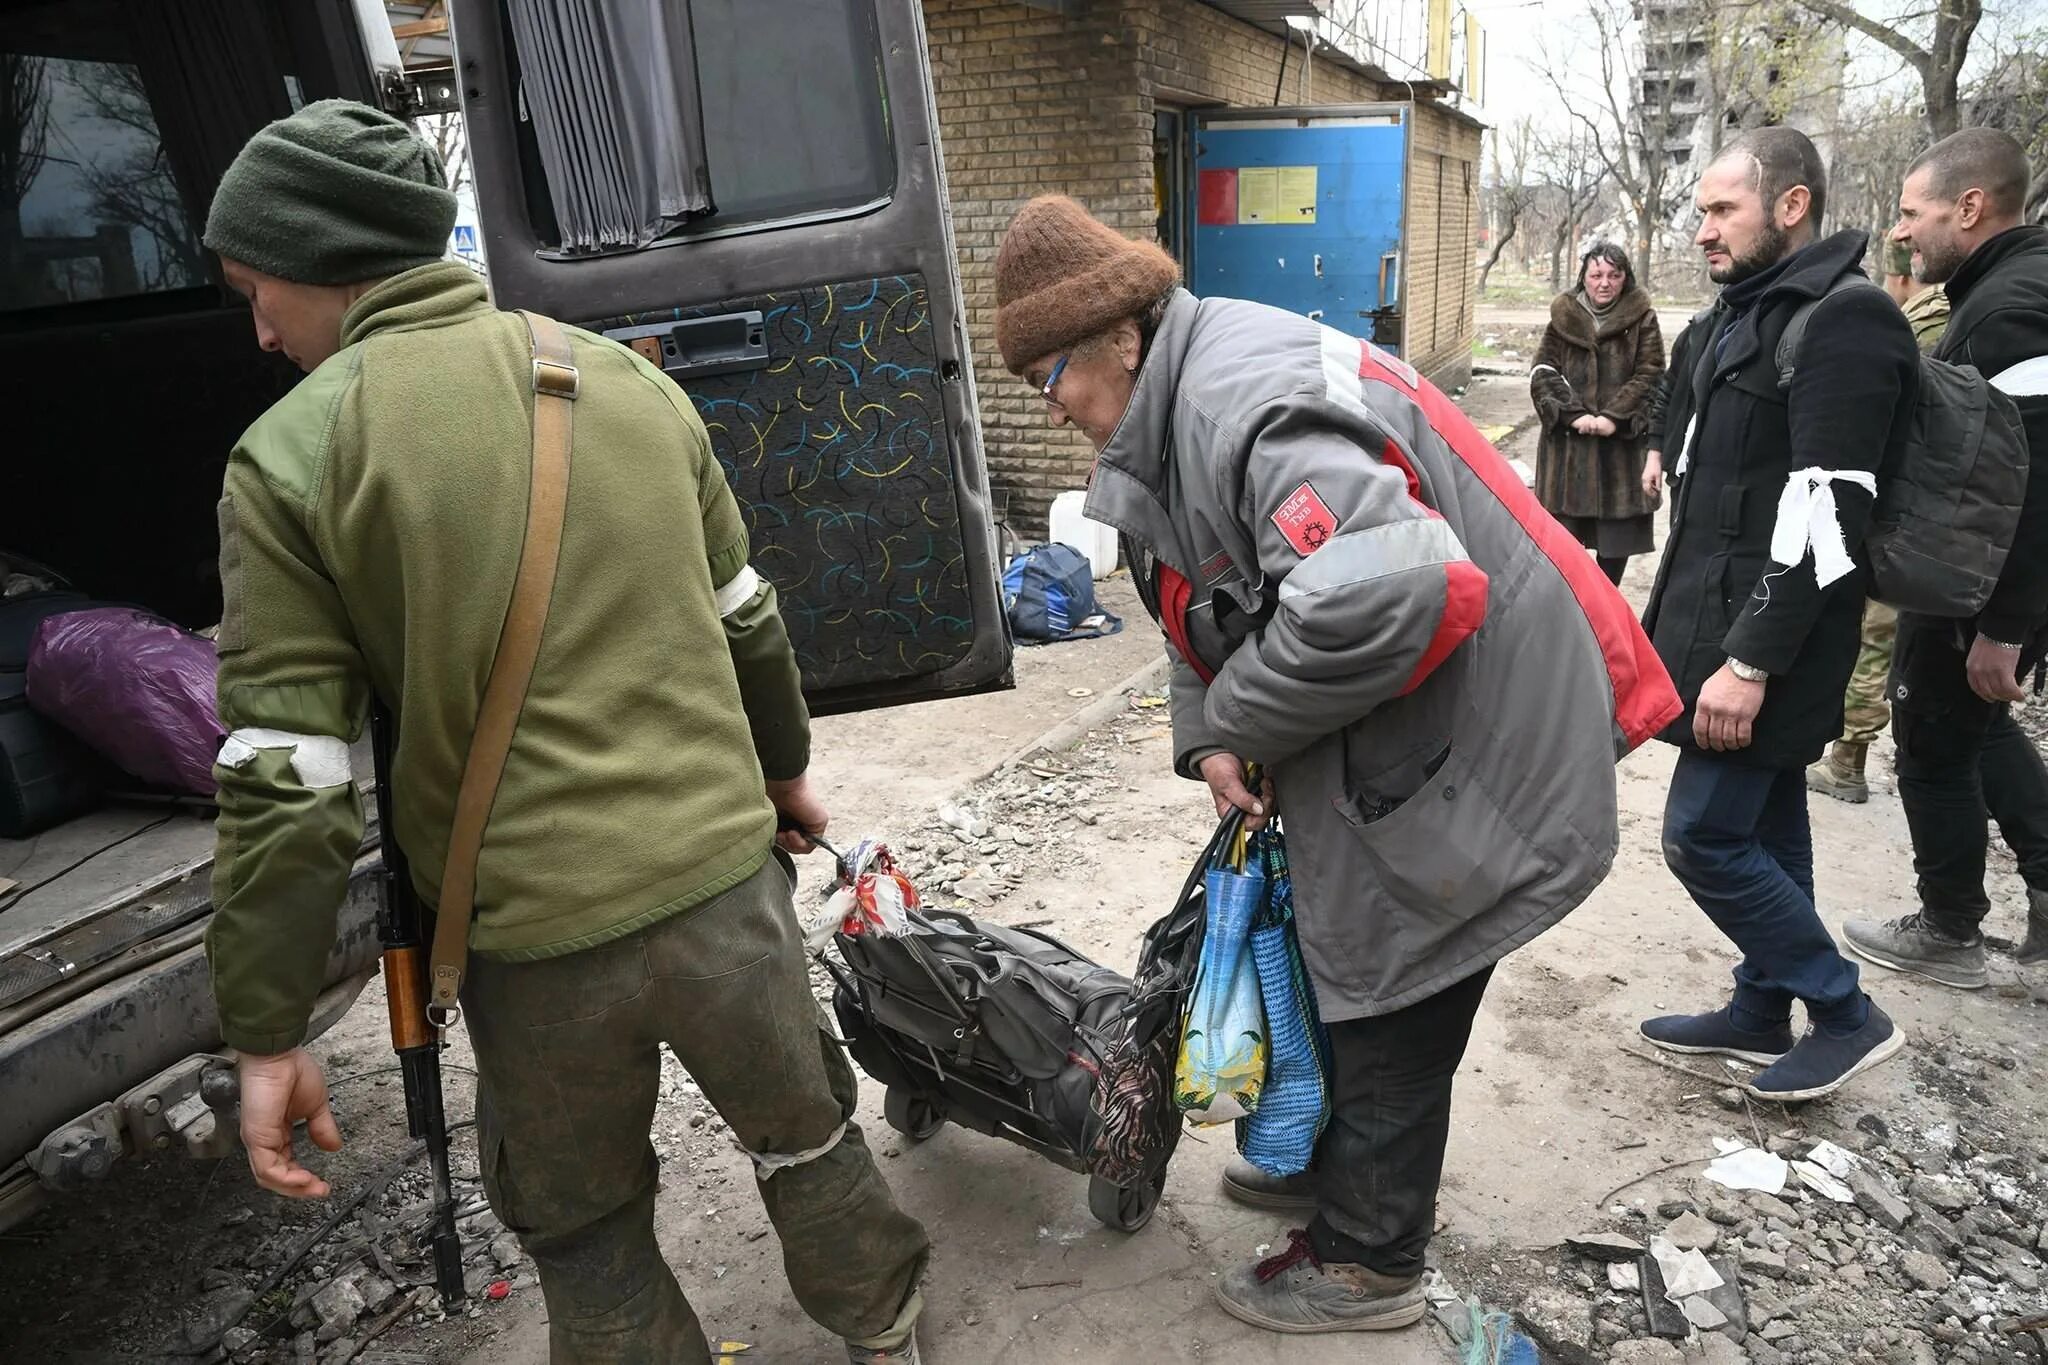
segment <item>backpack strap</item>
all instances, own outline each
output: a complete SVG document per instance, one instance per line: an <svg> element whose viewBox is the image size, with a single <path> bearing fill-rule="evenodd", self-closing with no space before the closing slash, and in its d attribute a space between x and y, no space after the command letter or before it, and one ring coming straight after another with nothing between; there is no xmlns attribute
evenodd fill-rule
<svg viewBox="0 0 2048 1365"><path fill-rule="evenodd" d="M1779 376L1778 387L1781 392L1788 392L1796 369L1797 353L1812 314L1827 299L1846 290L1863 287L1877 288L1881 287L1858 271L1852 271L1835 280L1822 294L1799 305L1789 321L1776 346L1774 361Z"/></svg>
<svg viewBox="0 0 2048 1365"><path fill-rule="evenodd" d="M525 533L510 601L486 685L459 787L441 884L431 955L429 1016L438 1027L446 1028L459 1014L459 992L465 968L480 848L536 662L558 564L569 479L573 407L581 384L568 337L559 322L521 311L531 338L533 405L530 484Z"/></svg>

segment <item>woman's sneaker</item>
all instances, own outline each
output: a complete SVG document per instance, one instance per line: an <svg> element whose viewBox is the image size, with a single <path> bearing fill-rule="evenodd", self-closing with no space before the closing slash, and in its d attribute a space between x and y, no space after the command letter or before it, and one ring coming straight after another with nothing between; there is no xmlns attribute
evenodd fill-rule
<svg viewBox="0 0 2048 1365"><path fill-rule="evenodd" d="M1288 1249L1265 1260L1231 1269L1215 1287L1219 1303L1230 1316L1272 1332L1306 1334L1399 1329L1419 1322L1427 1310L1419 1276L1400 1278L1379 1274L1361 1265L1325 1263L1316 1255L1306 1231L1290 1231Z"/></svg>
<svg viewBox="0 0 2048 1365"><path fill-rule="evenodd" d="M1893 1057L1905 1047L1906 1037L1886 1013L1870 1001L1867 1020L1860 1028L1845 1034L1832 1034L1817 1026L1810 1029L1804 1038L1782 1059L1751 1078L1745 1089L1756 1098L1783 1102L1817 1099L1833 1093L1849 1080Z"/></svg>
<svg viewBox="0 0 2048 1365"><path fill-rule="evenodd" d="M1645 1020L1640 1026L1641 1035L1656 1047L1672 1053L1724 1055L1760 1065L1773 1064L1792 1050L1795 1044L1788 1023L1760 1033L1739 1028L1732 1022L1732 1005L1719 1010L1699 1015L1673 1015Z"/></svg>

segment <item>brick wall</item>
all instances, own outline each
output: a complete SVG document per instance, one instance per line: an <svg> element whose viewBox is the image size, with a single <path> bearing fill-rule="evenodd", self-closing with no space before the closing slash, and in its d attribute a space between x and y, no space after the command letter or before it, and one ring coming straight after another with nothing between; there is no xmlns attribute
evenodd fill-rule
<svg viewBox="0 0 2048 1365"><path fill-rule="evenodd" d="M1456 387L1469 380L1476 319L1474 248L1481 133L1477 126L1438 106L1418 103L1410 130L1409 182L1403 257L1403 355L1443 387Z"/></svg>
<svg viewBox="0 0 2048 1365"><path fill-rule="evenodd" d="M1051 427L1044 402L1004 367L994 344L994 260L1002 232L1018 206L1037 193L1072 194L1106 221L1133 235L1152 231L1151 122L1135 78L1132 44L1113 5L1091 4L1082 16L1069 17L1005 0L926 0L924 8L969 329L974 348L981 422L994 485L1010 493L1009 519L1023 535L1043 533L1046 506L1055 492L1083 486L1093 452L1076 432Z"/></svg>
<svg viewBox="0 0 2048 1365"><path fill-rule="evenodd" d="M1156 228L1151 127L1156 104L1269 106L1279 83L1281 104L1367 102L1396 96L1331 61L1310 62L1304 89L1299 44L1289 54L1283 40L1194 0L1093 0L1071 17L1008 0L923 0L970 335L974 347L981 420L994 485L1009 494L1008 519L1023 536L1041 534L1051 496L1084 485L1094 452L1076 432L1051 427L1042 399L1006 371L994 347L994 259L1003 229L1023 201L1042 192L1070 193L1110 225L1131 236L1150 236ZM1472 321L1468 304L1430 333L1435 355L1449 355L1464 336L1468 363ZM1436 134L1477 172L1478 133L1447 125ZM1455 241L1469 267L1473 222L1468 199L1463 219L1444 227L1444 262ZM1460 284L1453 268L1441 278L1452 308Z"/></svg>

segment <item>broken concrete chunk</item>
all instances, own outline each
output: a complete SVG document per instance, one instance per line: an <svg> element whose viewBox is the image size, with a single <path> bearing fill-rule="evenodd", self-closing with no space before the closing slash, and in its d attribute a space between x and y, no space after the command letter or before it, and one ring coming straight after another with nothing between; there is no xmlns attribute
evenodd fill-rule
<svg viewBox="0 0 2048 1365"><path fill-rule="evenodd" d="M1636 1293L1641 1291L1641 1277L1638 1265L1634 1262L1622 1263L1608 1263L1606 1268L1610 1290L1625 1293Z"/></svg>
<svg viewBox="0 0 2048 1365"><path fill-rule="evenodd" d="M1719 1241L1720 1231L1716 1225L1695 1213L1687 1212L1667 1226L1663 1237L1681 1251L1695 1250L1711 1251Z"/></svg>
<svg viewBox="0 0 2048 1365"><path fill-rule="evenodd" d="M1608 1357L1610 1365L1684 1365L1685 1356L1667 1341L1643 1338L1620 1341L1614 1345Z"/></svg>
<svg viewBox="0 0 2048 1365"><path fill-rule="evenodd" d="M1943 1263L1925 1251L1907 1251L1899 1257L1900 1268L1909 1280L1918 1287L1938 1293L1948 1288L1952 1281L1951 1274Z"/></svg>
<svg viewBox="0 0 2048 1365"><path fill-rule="evenodd" d="M1707 1336L1702 1340L1699 1358L1706 1365L1749 1365L1749 1358L1738 1344L1724 1336Z"/></svg>
<svg viewBox="0 0 2048 1365"><path fill-rule="evenodd" d="M317 1340L322 1343L333 1341L346 1333L365 1312L366 1302L358 1284L351 1276L333 1280L313 1296L311 1306L318 1321Z"/></svg>
<svg viewBox="0 0 2048 1365"><path fill-rule="evenodd" d="M1982 1197L1975 1185L1967 1181L1940 1176L1922 1175L1914 1177L1911 1186L1911 1193L1914 1198L1943 1213L1951 1215L1957 1214L1980 1202Z"/></svg>
<svg viewBox="0 0 2048 1365"><path fill-rule="evenodd" d="M1632 1262L1644 1254L1645 1248L1634 1240L1620 1234L1604 1232L1590 1232L1566 1239L1565 1246L1571 1251L1592 1260L1603 1262Z"/></svg>
<svg viewBox="0 0 2048 1365"><path fill-rule="evenodd" d="M1766 1218L1776 1218L1789 1225L1796 1224L1801 1220L1801 1215L1797 1209L1790 1204L1769 1194L1754 1192L1747 1197L1750 1203L1760 1215Z"/></svg>
<svg viewBox="0 0 2048 1365"><path fill-rule="evenodd" d="M1689 1296L1681 1302L1681 1309L1690 1323L1703 1332L1714 1331L1726 1324L1727 1318L1704 1294Z"/></svg>
<svg viewBox="0 0 2048 1365"><path fill-rule="evenodd" d="M514 1268L523 1258L523 1253L517 1237L508 1232L501 1234L492 1240L489 1247L490 1255L499 1268L508 1270Z"/></svg>
<svg viewBox="0 0 2048 1365"><path fill-rule="evenodd" d="M366 1311L376 1313L388 1305L397 1294L397 1288L391 1281L379 1275L368 1275L361 1280L359 1287L364 1299Z"/></svg>
<svg viewBox="0 0 2048 1365"><path fill-rule="evenodd" d="M1743 1271L1773 1279L1784 1279L1787 1269L1786 1257L1776 1252L1744 1246L1739 1249L1740 1264Z"/></svg>
<svg viewBox="0 0 2048 1365"><path fill-rule="evenodd" d="M1894 1232L1902 1230L1914 1215L1911 1205L1888 1187L1880 1176L1868 1169L1857 1169L1847 1179L1858 1208L1877 1222Z"/></svg>
<svg viewBox="0 0 2048 1365"><path fill-rule="evenodd" d="M185 1335L189 1345L202 1347L212 1343L233 1323L237 1323L248 1311L253 1302L252 1296L244 1289L234 1288L218 1291L206 1300L198 1317L185 1326Z"/></svg>

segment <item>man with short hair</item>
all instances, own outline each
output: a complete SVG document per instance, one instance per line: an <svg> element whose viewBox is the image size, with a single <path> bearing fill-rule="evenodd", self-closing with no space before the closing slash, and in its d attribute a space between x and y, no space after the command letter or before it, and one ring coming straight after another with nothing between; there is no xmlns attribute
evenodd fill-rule
<svg viewBox="0 0 2048 1365"><path fill-rule="evenodd" d="M319 101L255 134L223 176L203 237L251 308L259 345L290 357L308 376L253 424L230 455L221 505L220 810L208 945L222 1038L240 1054L242 1137L259 1184L289 1196L324 1198L328 1184L293 1155L293 1122L329 1152L342 1145L318 1062L301 1046L365 823L348 753L375 695L396 715L391 824L379 837L406 850L422 903L433 905L485 705L540 487L535 426L545 370L570 405L556 581L477 858L462 1005L476 1054L479 1166L492 1207L537 1263L553 1365L709 1365L707 1339L654 1239L659 1159L648 1138L666 1043L750 1155L798 1302L862 1364L914 1361L926 1234L893 1201L853 1119L856 1083L812 996L777 823L822 835L828 814L808 785L809 721L773 588L749 567L746 528L693 404L657 368L610 340L497 310L468 266L442 260L456 210L437 155L400 122L358 103Z"/></svg>
<svg viewBox="0 0 2048 1365"><path fill-rule="evenodd" d="M1902 188L1897 236L1913 245L1915 267L1928 281L1945 284L1953 313L1935 358L1974 367L2019 406L2032 458L2019 523L1996 588L1974 623L1902 615L1891 681L1900 792L1912 837L1919 909L1893 921L1850 920L1843 935L1853 951L1876 964L1963 989L1985 986L1991 978L1981 926L1991 907L1985 889L1988 809L2017 858L2028 896L2027 927L2016 957L2030 988L2048 988L2048 768L2009 710L2026 696L2020 682L2048 653L2048 229L2023 223L2030 168L2021 143L2000 130L1966 129L1936 144L1911 165Z"/></svg>
<svg viewBox="0 0 2048 1365"><path fill-rule="evenodd" d="M1845 697L1845 727L1824 758L1807 768L1807 786L1812 791L1854 804L1866 803L1870 795L1865 770L1869 749L1889 723L1887 687L1899 615L1893 607L1874 599L1865 603L1860 651ZM1943 286L1922 281L1913 271L1911 244L1889 236L1885 242L1883 288L1900 307L1922 352L1931 351L1943 335L1950 309Z"/></svg>
<svg viewBox="0 0 2048 1365"><path fill-rule="evenodd" d="M1741 135L1704 170L1696 197L1703 221L1696 238L1721 297L1690 324L1651 445L1675 461L1671 532L1644 622L1688 709L1662 737L1680 747L1664 814L1666 863L1711 920L1742 950L1732 1001L1718 1011L1645 1020L1642 1035L1669 1052L1723 1054L1766 1065L1747 1085L1760 1098L1787 1100L1820 1097L1901 1049L1905 1036L1865 994L1816 910L1804 769L1841 730L1844 688L1856 658L1867 571L1857 561L1874 498L1875 471L1900 438L1919 375L1913 337L1898 308L1876 288L1831 289L1858 271L1868 239L1856 230L1820 236L1827 184L1814 144L1796 130L1772 126ZM1787 384L1781 382L1777 345L1796 312L1811 304L1811 332ZM1810 1028L1796 1044L1789 1024L1794 1000L1804 1002Z"/></svg>

